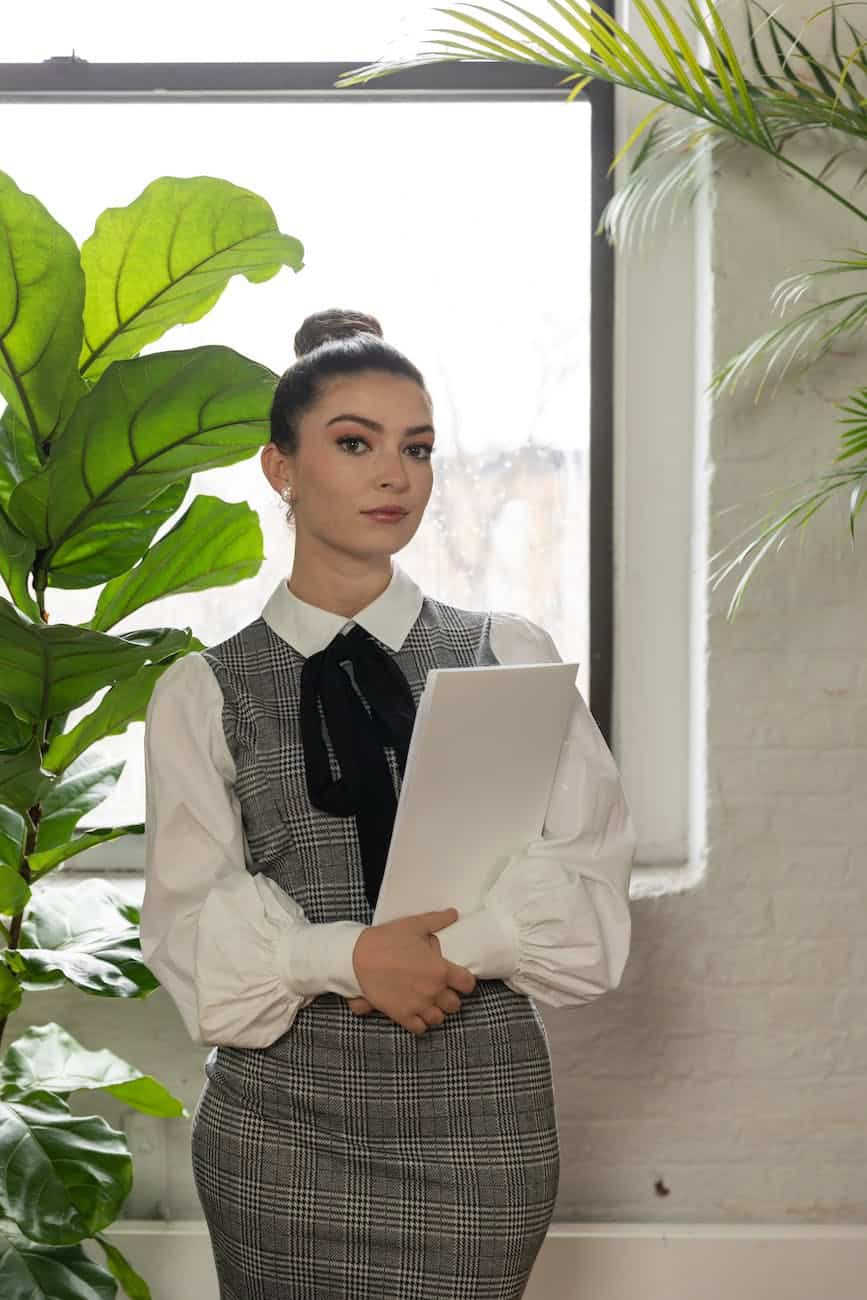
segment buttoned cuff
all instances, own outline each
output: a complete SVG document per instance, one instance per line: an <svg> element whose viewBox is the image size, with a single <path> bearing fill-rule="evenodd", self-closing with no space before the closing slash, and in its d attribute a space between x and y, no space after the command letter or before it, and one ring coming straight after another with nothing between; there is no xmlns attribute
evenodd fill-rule
<svg viewBox="0 0 867 1300"><path fill-rule="evenodd" d="M478 979L507 979L515 973L518 960L518 928L510 917L483 905L476 911L462 916L453 924L436 932L442 955L448 961L467 967Z"/></svg>
<svg viewBox="0 0 867 1300"><path fill-rule="evenodd" d="M294 995L314 997L325 992L334 992L346 997L364 996L354 970L352 956L358 937L366 927L350 920L330 923L308 924L292 927L285 940L284 957L287 981Z"/></svg>

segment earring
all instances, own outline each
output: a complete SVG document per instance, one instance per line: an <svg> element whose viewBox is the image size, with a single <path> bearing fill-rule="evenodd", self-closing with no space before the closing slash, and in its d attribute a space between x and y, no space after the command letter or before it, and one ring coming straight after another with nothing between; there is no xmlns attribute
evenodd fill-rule
<svg viewBox="0 0 867 1300"><path fill-rule="evenodd" d="M291 519L294 514L295 504L295 499L291 484L287 484L280 490L280 495L282 499L288 506L287 518Z"/></svg>

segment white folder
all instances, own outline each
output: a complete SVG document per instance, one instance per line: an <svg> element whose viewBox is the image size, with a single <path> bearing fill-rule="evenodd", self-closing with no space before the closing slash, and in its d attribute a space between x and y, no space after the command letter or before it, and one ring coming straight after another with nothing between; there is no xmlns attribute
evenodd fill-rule
<svg viewBox="0 0 867 1300"><path fill-rule="evenodd" d="M479 908L487 891L512 856L540 835L576 695L577 662L430 669L416 715L387 860L372 923L379 924L412 914L453 907L462 915Z"/></svg>

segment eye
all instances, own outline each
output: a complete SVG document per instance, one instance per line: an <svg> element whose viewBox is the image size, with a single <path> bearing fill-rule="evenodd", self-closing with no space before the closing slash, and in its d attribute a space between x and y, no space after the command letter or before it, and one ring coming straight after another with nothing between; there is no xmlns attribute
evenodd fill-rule
<svg viewBox="0 0 867 1300"><path fill-rule="evenodd" d="M414 452L419 451L426 453L424 456L413 455L411 458L422 460L429 460L434 453L434 446L427 444L410 444L408 449ZM369 444L366 439L358 435L344 435L335 440L337 445L341 447L351 443L360 443L369 448ZM348 454L357 454L353 452Z"/></svg>
<svg viewBox="0 0 867 1300"><path fill-rule="evenodd" d="M364 443L365 446L370 446L365 439L359 436L350 435L346 435L336 440L336 445L342 446L348 443Z"/></svg>

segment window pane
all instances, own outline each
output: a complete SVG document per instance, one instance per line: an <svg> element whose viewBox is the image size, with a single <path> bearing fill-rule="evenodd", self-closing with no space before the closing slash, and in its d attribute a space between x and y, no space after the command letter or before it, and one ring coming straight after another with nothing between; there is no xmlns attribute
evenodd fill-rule
<svg viewBox="0 0 867 1300"><path fill-rule="evenodd" d="M149 0L146 10L136 11L113 0L93 0L77 5L57 0L40 0L29 6L17 6L14 19L5 22L0 62L36 62L73 53L91 62L176 62L267 61L288 62L368 59L416 53L419 40L435 26L448 25L428 0L376 0L375 6L354 0L320 0L304 6L291 6L283 0L247 0L242 8L225 0L178 4L176 0Z"/></svg>
<svg viewBox="0 0 867 1300"><path fill-rule="evenodd" d="M204 320L172 331L149 349L184 348L209 342L226 344L280 372L293 361L292 336L306 314L332 305L361 309L378 317L388 338L419 366L431 391L437 435L433 494L419 531L397 559L430 594L459 606L520 612L550 630L562 655L580 661L579 686L588 693L589 105L557 103L360 103L351 110L339 105L2 105L4 167L22 188L35 194L81 243L104 207L128 204L156 175L216 174L268 198L283 230L303 241L306 267L257 286L235 280ZM190 626L205 644L214 644L256 617L276 583L291 572L293 542L277 497L262 474L257 454L241 464L194 475L186 504L200 491L250 503L261 515L267 557L257 577L237 585L156 601L116 626L116 632L157 625ZM142 723L100 747L99 759L128 756L128 767L116 792L90 816L89 825L104 825L143 818ZM49 589L47 604L52 622L90 619L98 592Z"/></svg>

